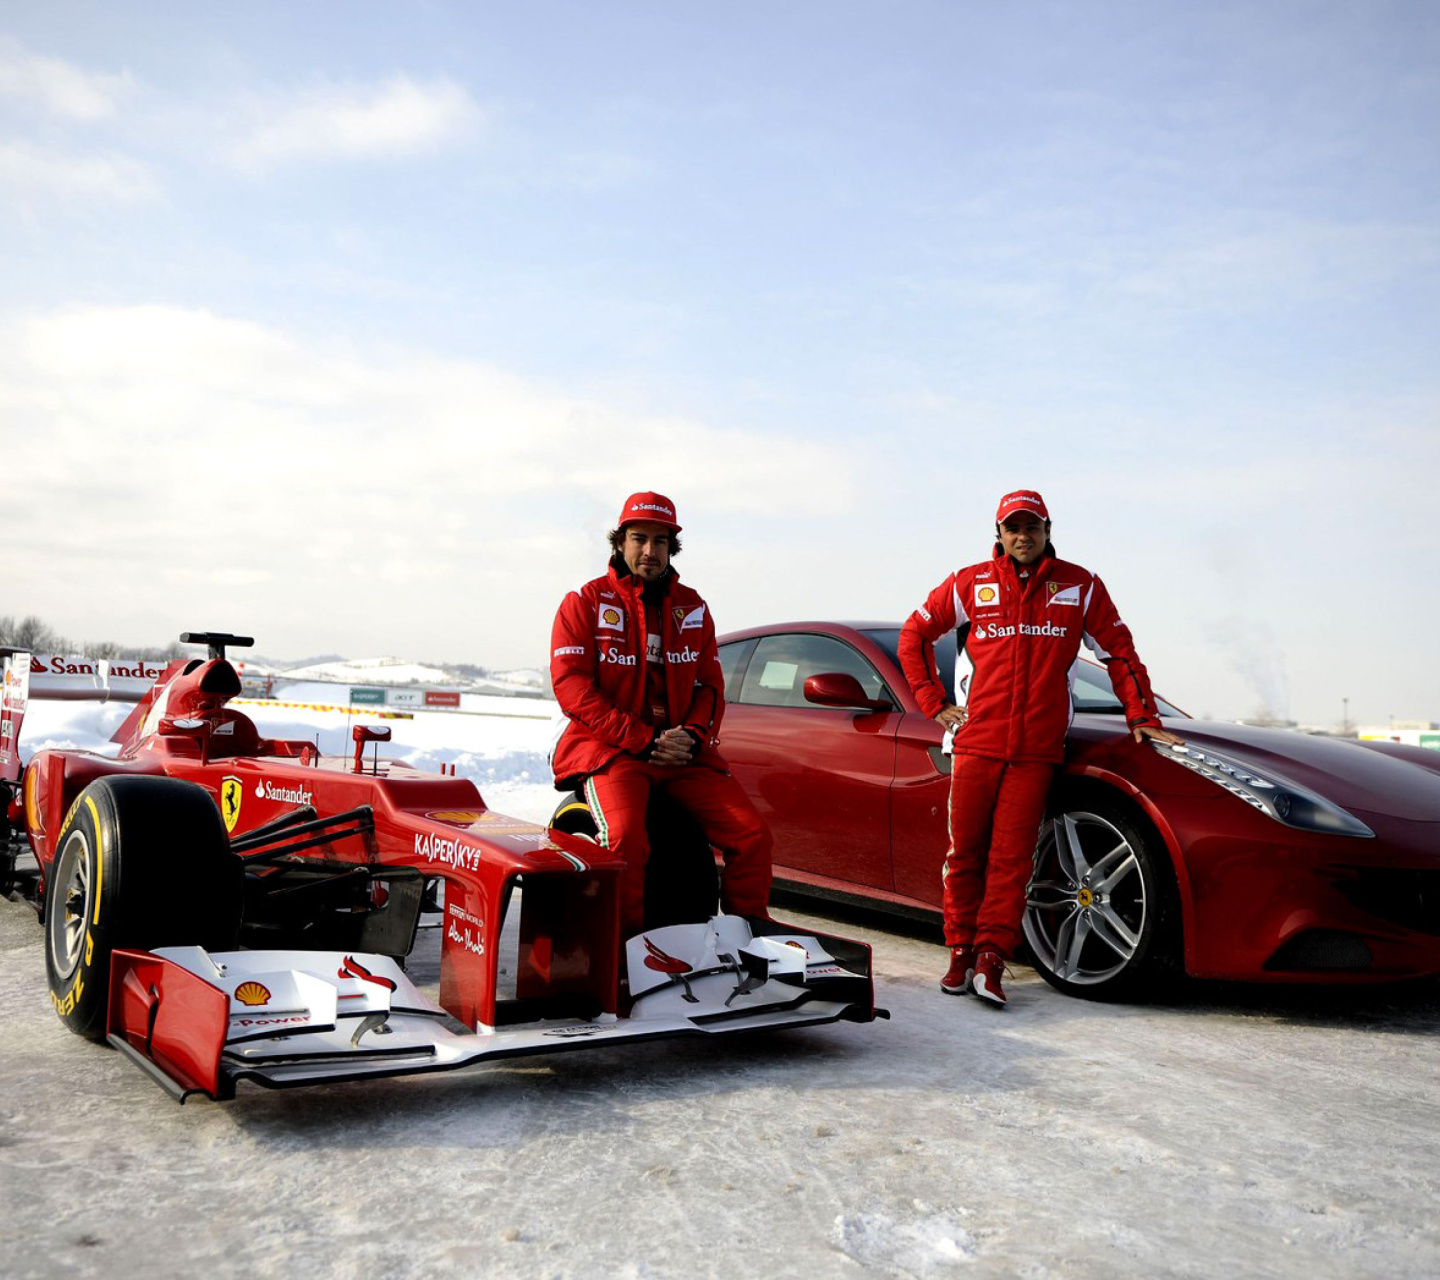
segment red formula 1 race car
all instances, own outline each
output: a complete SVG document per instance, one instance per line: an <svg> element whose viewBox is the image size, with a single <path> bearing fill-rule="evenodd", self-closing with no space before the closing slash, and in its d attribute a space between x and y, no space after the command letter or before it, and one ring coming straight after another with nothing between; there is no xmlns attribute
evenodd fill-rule
<svg viewBox="0 0 1440 1280"><path fill-rule="evenodd" d="M107 1040L180 1100L194 1093L229 1099L242 1079L273 1087L449 1069L496 1057L551 1052L639 1039L875 1019L868 946L763 920L692 911L671 923L647 908L647 929L632 939L618 934L618 860L590 840L493 814L469 779L430 775L364 753L390 731L357 725L353 759L323 758L311 742L262 738L249 717L227 705L242 686L224 651L252 641L227 634L185 633L181 641L208 646L209 658L173 661L146 691L116 735L116 757L75 750L40 750L22 770L17 741L29 696L29 654L7 656L0 733L0 875L7 896L29 898L41 912L50 995L62 1020L80 1036ZM425 911L443 913L438 1006L419 990L402 968Z"/></svg>

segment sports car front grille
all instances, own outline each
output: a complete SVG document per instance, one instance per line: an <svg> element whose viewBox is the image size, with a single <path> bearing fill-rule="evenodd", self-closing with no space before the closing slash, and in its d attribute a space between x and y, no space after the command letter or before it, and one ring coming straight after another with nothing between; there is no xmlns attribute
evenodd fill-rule
<svg viewBox="0 0 1440 1280"><path fill-rule="evenodd" d="M1332 929L1309 929L1291 938L1274 953L1264 966L1266 970L1279 972L1330 971L1353 971L1369 968L1373 957L1364 940L1354 934Z"/></svg>
<svg viewBox="0 0 1440 1280"><path fill-rule="evenodd" d="M1349 867L1336 875L1335 886L1357 908L1379 919L1397 926L1440 937L1440 870L1421 870L1375 867Z"/></svg>

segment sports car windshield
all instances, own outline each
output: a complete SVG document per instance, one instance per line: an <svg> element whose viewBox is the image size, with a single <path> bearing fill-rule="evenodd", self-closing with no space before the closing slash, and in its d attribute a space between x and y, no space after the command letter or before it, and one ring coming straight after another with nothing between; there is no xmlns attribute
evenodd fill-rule
<svg viewBox="0 0 1440 1280"><path fill-rule="evenodd" d="M1074 706L1077 712L1101 714L1123 714L1123 708L1115 695L1107 674L1101 667L1083 661L1076 664L1073 687ZM952 637L944 637L936 646L936 659L940 677L947 690L954 690L954 671L957 654ZM898 669L898 628L864 629L864 634L886 652ZM1157 697L1157 707L1162 715L1186 718L1183 712Z"/></svg>

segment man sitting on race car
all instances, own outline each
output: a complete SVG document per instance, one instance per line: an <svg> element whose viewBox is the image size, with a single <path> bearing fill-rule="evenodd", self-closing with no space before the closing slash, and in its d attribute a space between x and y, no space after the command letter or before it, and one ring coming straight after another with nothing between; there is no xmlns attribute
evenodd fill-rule
<svg viewBox="0 0 1440 1280"><path fill-rule="evenodd" d="M714 623L701 596L681 583L669 560L681 551L674 505L662 495L644 491L628 498L609 540L613 553L606 573L564 597L553 625L551 671L554 693L567 720L551 755L557 790L570 790L581 782L603 845L624 857L620 896L622 938L640 932L644 918L644 869L650 855L645 814L652 790L660 789L691 814L724 858L720 905L727 914L765 917L772 877L770 832L716 749L716 736L724 708L724 681L717 655Z"/></svg>

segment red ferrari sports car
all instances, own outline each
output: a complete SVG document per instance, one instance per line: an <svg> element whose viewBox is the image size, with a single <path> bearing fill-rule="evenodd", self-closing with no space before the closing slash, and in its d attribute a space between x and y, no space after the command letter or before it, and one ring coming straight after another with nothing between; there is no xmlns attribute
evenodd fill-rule
<svg viewBox="0 0 1440 1280"><path fill-rule="evenodd" d="M1075 717L1036 853L1024 930L1035 966L1050 984L1071 994L1101 997L1133 994L1168 974L1272 982L1380 981L1440 974L1440 752L1191 719L1162 700L1167 726L1186 741L1181 749L1134 742L1103 668L1082 661L1075 682ZM942 729L919 711L897 661L898 624L808 622L749 629L719 638L728 702L722 733L725 757L775 832L778 881L812 894L858 898L902 911L939 910L950 758L941 753ZM954 648L939 645L942 676L953 687Z"/></svg>

